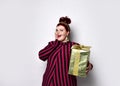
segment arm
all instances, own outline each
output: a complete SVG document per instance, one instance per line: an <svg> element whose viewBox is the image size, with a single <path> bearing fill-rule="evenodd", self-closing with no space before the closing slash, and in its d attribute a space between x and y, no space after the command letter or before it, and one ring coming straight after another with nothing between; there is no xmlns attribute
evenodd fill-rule
<svg viewBox="0 0 120 86"><path fill-rule="evenodd" d="M58 41L57 40L49 42L47 46L41 50L40 50L38 54L39 58L40 59L44 61L47 60L52 51L57 47L58 43Z"/></svg>

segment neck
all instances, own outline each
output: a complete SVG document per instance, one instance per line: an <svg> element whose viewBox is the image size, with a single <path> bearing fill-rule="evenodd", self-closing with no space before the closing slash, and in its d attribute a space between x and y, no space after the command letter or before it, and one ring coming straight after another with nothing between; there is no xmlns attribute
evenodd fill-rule
<svg viewBox="0 0 120 86"><path fill-rule="evenodd" d="M61 42L68 42L70 40L66 39L63 41Z"/></svg>

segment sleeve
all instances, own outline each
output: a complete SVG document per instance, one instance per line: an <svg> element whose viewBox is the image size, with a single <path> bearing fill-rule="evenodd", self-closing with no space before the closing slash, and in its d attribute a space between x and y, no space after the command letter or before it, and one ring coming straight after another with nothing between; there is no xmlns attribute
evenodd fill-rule
<svg viewBox="0 0 120 86"><path fill-rule="evenodd" d="M81 45L79 43L75 42L73 42L72 45Z"/></svg>
<svg viewBox="0 0 120 86"><path fill-rule="evenodd" d="M55 50L56 47L58 43L56 42L58 41L52 41L48 43L48 45L38 52L38 55L39 59L44 60L42 61L46 61L53 50Z"/></svg>

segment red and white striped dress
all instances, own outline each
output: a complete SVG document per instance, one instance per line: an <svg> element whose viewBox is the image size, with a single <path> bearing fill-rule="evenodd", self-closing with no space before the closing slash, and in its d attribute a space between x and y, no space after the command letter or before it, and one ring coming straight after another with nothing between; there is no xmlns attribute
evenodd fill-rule
<svg viewBox="0 0 120 86"><path fill-rule="evenodd" d="M71 50L71 46L74 44L78 44L79 43L71 42L72 41L65 42L61 42L57 40L49 42L47 46L44 49L40 50L38 54L39 54L39 58L44 61L47 60L47 66L45 72L43 76L43 79L42 86L77 86L77 82L76 77L68 74L69 64Z"/></svg>

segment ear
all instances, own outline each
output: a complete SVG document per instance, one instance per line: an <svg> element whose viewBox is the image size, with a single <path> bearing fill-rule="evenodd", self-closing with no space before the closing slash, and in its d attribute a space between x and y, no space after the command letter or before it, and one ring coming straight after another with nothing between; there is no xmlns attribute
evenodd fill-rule
<svg viewBox="0 0 120 86"><path fill-rule="evenodd" d="M68 30L67 35L68 36L70 32Z"/></svg>

